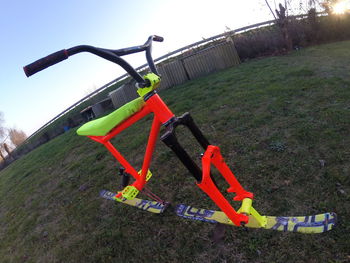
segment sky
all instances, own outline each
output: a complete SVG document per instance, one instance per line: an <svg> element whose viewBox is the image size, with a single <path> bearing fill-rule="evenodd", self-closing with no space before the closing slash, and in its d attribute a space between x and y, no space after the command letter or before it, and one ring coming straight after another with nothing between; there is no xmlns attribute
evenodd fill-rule
<svg viewBox="0 0 350 263"><path fill-rule="evenodd" d="M30 135L52 118L89 93L125 73L116 65L88 53L81 53L27 78L23 71L23 66L56 51L83 44L112 49L116 49L143 44L149 35L157 34L164 37L164 43L155 42L153 46L153 59L192 43L224 32L227 26L232 29L260 22L273 19L263 0L246 0L242 1L230 0L202 1L192 0L106 0L102 1L92 0L62 0L58 1L36 0L0 0L0 48L1 52L0 67L0 111L4 114L5 126L18 128ZM126 60L136 67L146 62L143 54L127 56Z"/></svg>

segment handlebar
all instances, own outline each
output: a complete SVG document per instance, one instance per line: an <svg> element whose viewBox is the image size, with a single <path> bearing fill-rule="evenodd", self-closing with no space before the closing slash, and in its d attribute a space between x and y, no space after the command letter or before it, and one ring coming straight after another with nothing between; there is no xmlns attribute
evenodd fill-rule
<svg viewBox="0 0 350 263"><path fill-rule="evenodd" d="M66 59L70 56L74 55L81 52L89 52L119 65L125 70L138 82L141 87L147 86L147 84L140 74L127 62L120 57L126 55L146 51L146 59L148 63L150 70L155 74L159 75L151 55L152 49L152 41L162 42L164 40L163 37L152 35L148 39L143 45L126 48L115 50L106 49L85 45L76 46L68 49L64 49L51 54L32 63L24 67L23 68L26 75L28 77L38 72L62 61Z"/></svg>

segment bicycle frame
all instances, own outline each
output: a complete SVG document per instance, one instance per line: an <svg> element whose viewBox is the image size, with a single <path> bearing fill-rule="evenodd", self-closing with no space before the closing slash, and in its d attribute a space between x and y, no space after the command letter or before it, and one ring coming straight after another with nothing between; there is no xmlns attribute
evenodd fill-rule
<svg viewBox="0 0 350 263"><path fill-rule="evenodd" d="M140 111L136 113L109 132L106 136L86 136L91 139L104 145L120 163L125 169L125 172L133 176L136 181L132 185L141 191L145 185L147 173L149 169L156 142L159 135L161 125L164 125L171 120L175 116L159 96L158 94L155 94L145 101L145 105ZM144 160L142 166L141 173L137 172L136 170L111 143L110 140L116 136L121 132L143 118L152 113L155 115L153 119L148 141L144 156Z"/></svg>
<svg viewBox="0 0 350 263"><path fill-rule="evenodd" d="M239 225L244 224L248 222L248 217L243 211L250 211L253 194L244 190L227 165L221 155L219 147L211 145L203 135L200 130L195 124L189 113L186 113L180 117L176 117L154 90L145 96L145 106L139 111L114 128L106 136L86 136L91 139L104 145L119 162L124 168L126 173L131 175L136 180L133 184L125 187L123 191L119 192L115 197L121 199L133 199L144 187L148 178L150 165L155 148L155 145L162 125L166 127L165 133L161 136L161 140L172 150L197 181L198 187L204 191L227 215L234 224ZM110 140L116 136L121 132L143 118L153 113L154 115L145 152L141 171L137 171L112 144ZM202 169L200 169L179 143L176 138L174 131L178 125L186 125L205 151L202 158ZM232 192L237 194L234 200L238 201L242 201L241 213L236 212L217 187L211 176L210 169L210 165L214 165L224 177L230 186L227 192Z"/></svg>

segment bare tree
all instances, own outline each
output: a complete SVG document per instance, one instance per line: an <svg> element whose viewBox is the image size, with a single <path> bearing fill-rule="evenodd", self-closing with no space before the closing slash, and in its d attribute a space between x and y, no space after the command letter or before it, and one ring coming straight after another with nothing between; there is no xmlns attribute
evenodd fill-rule
<svg viewBox="0 0 350 263"><path fill-rule="evenodd" d="M285 43L285 47L287 51L293 50L292 49L292 41L289 35L288 28L288 22L289 24L288 18L286 14L286 7L284 7L280 2L279 4L279 10L275 9L278 18L277 20L277 24L280 28L282 32L283 38Z"/></svg>
<svg viewBox="0 0 350 263"><path fill-rule="evenodd" d="M265 0L265 2L270 11L273 16L276 21L277 19L275 15L274 12L273 12L271 7L267 0Z"/></svg>
<svg viewBox="0 0 350 263"><path fill-rule="evenodd" d="M3 143L3 148L6 152L10 158L14 158L12 156L10 147L7 145L9 144Z"/></svg>
<svg viewBox="0 0 350 263"><path fill-rule="evenodd" d="M6 139L4 141L5 133L5 128L3 126L4 121L3 114L4 113L0 112L0 161L4 160L5 158L2 151L3 151L3 144Z"/></svg>
<svg viewBox="0 0 350 263"><path fill-rule="evenodd" d="M5 135L5 128L3 126L4 121L3 114L4 113L0 112L0 141Z"/></svg>
<svg viewBox="0 0 350 263"><path fill-rule="evenodd" d="M24 131L14 128L10 128L12 129L9 129L9 136L12 143L15 147L17 147L21 144L26 140L27 136L24 132Z"/></svg>
<svg viewBox="0 0 350 263"><path fill-rule="evenodd" d="M0 145L0 161L3 161L5 158L2 152L2 145Z"/></svg>

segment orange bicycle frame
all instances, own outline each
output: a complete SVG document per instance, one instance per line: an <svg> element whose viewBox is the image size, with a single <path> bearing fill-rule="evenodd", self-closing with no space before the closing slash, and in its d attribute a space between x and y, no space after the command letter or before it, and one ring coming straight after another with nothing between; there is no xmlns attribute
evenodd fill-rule
<svg viewBox="0 0 350 263"><path fill-rule="evenodd" d="M125 172L131 175L136 180L133 184L140 192L145 185L147 172L149 168L157 139L158 137L161 125L166 123L174 117L174 115L158 95L159 94L155 94L145 101L145 106L141 110L130 117L110 131L107 135L103 136L87 136L91 139L102 144L106 147L125 169ZM151 113L155 114L154 115L146 149L144 156L144 160L142 166L141 175L136 170L111 143L110 140L116 136L122 131L124 130Z"/></svg>
<svg viewBox="0 0 350 263"><path fill-rule="evenodd" d="M156 92L152 92L145 100L145 106L139 111L114 128L106 136L87 136L91 139L104 145L119 162L124 168L126 173L131 175L136 181L131 185L141 192L146 183L146 178L150 165L156 142L158 138L161 126L165 126L165 133L161 136L161 140L172 150L197 181L197 185L203 190L236 225L244 224L248 222L248 215L237 213L225 198L219 190L212 179L210 171L211 163L215 166L224 177L231 187L226 191L238 194L233 200L240 201L246 198L253 199L253 194L244 190L237 180L232 172L226 164L220 153L219 147L210 145L199 129L195 124L189 113L186 113L180 117L176 117L158 95ZM110 140L116 136L121 132L146 116L153 113L154 116L144 156L141 172L137 171L112 144ZM205 151L202 158L202 168L201 170L178 142L174 132L178 125L183 125L187 127ZM122 198L121 191L116 196Z"/></svg>

